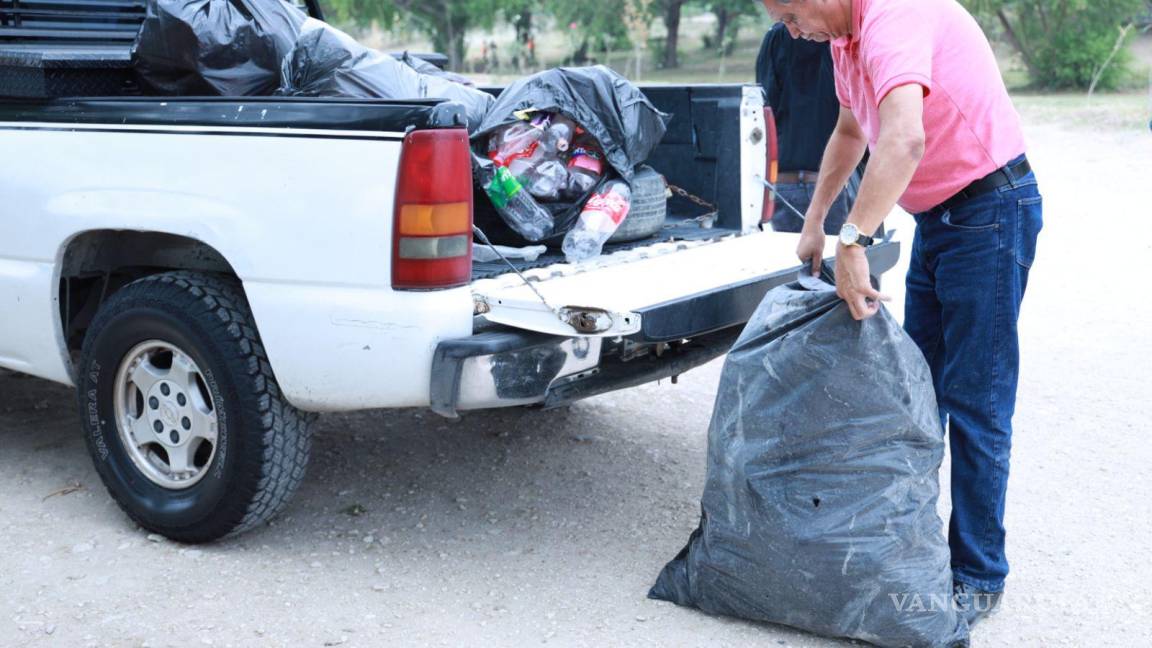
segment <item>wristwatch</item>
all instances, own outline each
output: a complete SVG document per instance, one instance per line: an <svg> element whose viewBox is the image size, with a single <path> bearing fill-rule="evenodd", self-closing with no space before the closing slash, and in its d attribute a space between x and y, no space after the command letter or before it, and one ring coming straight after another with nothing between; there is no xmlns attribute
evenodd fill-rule
<svg viewBox="0 0 1152 648"><path fill-rule="evenodd" d="M852 223L845 223L840 230L839 238L839 242L846 247L857 246L867 247L874 243L874 238L861 234L858 226Z"/></svg>

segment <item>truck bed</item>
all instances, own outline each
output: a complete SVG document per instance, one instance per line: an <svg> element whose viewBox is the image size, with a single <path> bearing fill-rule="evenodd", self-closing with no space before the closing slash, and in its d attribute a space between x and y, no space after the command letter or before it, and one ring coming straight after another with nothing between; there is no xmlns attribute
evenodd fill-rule
<svg viewBox="0 0 1152 648"><path fill-rule="evenodd" d="M696 216L686 207L681 213L671 213L675 206L669 204L670 212L667 223L661 232L654 236L636 241L606 245L602 256L606 259L615 254L649 247L657 244L683 241L698 244L722 239L740 234L738 229L715 226L708 228L702 227ZM517 259L509 260L513 267L520 271L547 267L553 265L566 263L563 253L560 249L549 248L546 254L531 262ZM494 277L510 272L509 264L501 261L483 263L473 262L473 281Z"/></svg>
<svg viewBox="0 0 1152 648"><path fill-rule="evenodd" d="M715 206L716 213L705 228L697 219L713 211L676 195L669 200L667 223L661 232L650 238L632 242L606 245L603 263L612 263L611 255L618 255L616 260L624 261L635 256L617 253L640 250L662 243L684 242L685 249L740 234L747 229L743 218L741 165L740 110L744 89L743 85L709 85L675 86L644 86L643 91L657 108L671 116L666 135L647 163L665 176L668 182ZM532 262L513 259L512 264L520 271L565 263L560 249L550 248L547 254ZM510 272L507 262L497 262L473 264L473 281L497 276ZM477 222L491 222L491 217L481 218L481 212L490 209L482 192L477 192Z"/></svg>

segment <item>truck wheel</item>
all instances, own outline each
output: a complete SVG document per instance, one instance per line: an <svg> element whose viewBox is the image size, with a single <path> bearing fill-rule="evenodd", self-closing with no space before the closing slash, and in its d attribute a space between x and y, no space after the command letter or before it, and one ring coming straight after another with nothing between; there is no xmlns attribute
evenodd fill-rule
<svg viewBox="0 0 1152 648"><path fill-rule="evenodd" d="M255 527L279 512L302 481L310 448L312 416L294 409L281 395L245 300L234 282L222 277L185 272L173 272L146 277L122 288L104 303L86 334L77 383L85 438L100 477L114 500L140 526L184 543L208 542Z"/></svg>

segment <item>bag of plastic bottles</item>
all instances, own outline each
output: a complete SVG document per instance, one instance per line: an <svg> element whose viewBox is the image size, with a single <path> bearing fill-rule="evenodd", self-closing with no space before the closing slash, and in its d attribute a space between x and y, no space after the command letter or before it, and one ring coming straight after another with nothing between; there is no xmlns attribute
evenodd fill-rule
<svg viewBox="0 0 1152 648"><path fill-rule="evenodd" d="M928 363L888 310L862 322L855 320L832 286L808 277L768 292L725 361L708 435L707 471L699 525L686 546L663 570L648 596L718 614L787 625L823 635L860 639L881 646L942 648L968 645L968 625L952 604L950 553L936 508L939 493L938 474L944 455L944 438Z"/></svg>
<svg viewBox="0 0 1152 648"><path fill-rule="evenodd" d="M473 134L475 179L479 190L491 200L476 202L475 221L493 239L515 245L525 241L558 244L577 221L587 198L613 175L630 182L638 165L642 164L663 137L669 116L657 110L636 86L606 67L556 68L519 80L503 91L480 126ZM504 236L500 229L513 231L514 236ZM494 218L506 227L496 228ZM508 191L514 185L519 193Z"/></svg>
<svg viewBox="0 0 1152 648"><path fill-rule="evenodd" d="M587 201L574 227L566 234L562 246L567 262L578 263L597 257L601 254L604 244L616 231L629 213L631 202L631 191L628 184L620 180L612 180Z"/></svg>

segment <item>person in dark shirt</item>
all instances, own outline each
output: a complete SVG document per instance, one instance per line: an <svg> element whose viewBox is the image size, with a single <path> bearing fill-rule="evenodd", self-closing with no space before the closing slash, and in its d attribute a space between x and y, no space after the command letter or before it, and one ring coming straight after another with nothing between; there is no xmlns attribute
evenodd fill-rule
<svg viewBox="0 0 1152 648"><path fill-rule="evenodd" d="M778 191L772 226L775 231L801 232L803 220L781 202L780 196L802 213L806 213L813 195L824 150L839 117L840 105L835 92L833 65L828 44L792 38L783 24L777 23L766 35L756 63L757 82L765 90L767 103L774 112L778 134L779 172L776 184ZM825 232L830 235L838 235L855 201L861 175L858 170L833 204L825 221Z"/></svg>

